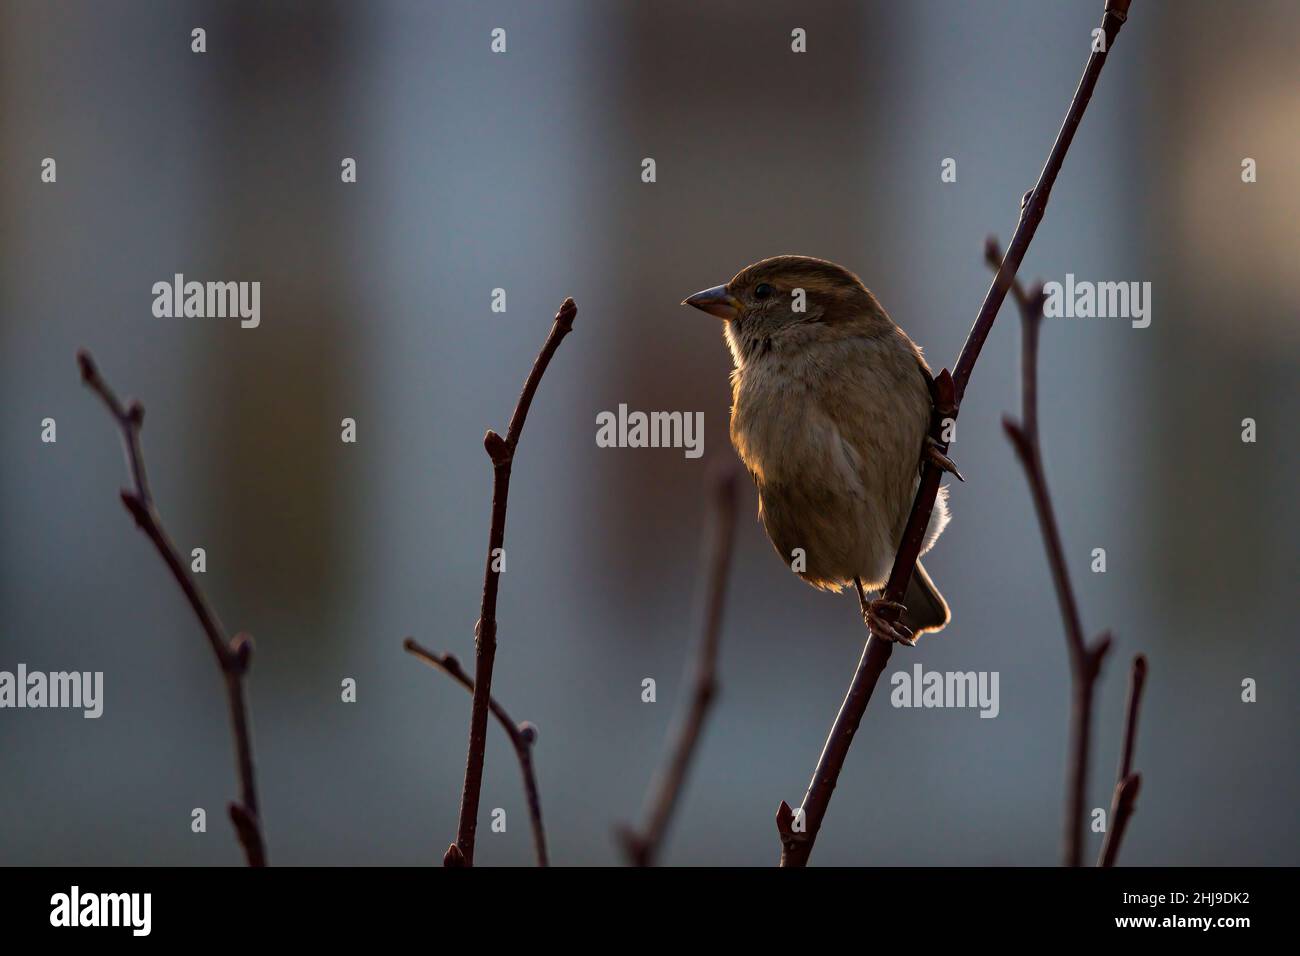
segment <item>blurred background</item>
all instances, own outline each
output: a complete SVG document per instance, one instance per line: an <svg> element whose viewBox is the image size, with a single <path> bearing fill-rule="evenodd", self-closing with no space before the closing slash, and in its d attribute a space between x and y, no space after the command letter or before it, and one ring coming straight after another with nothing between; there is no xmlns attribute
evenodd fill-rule
<svg viewBox="0 0 1300 956"><path fill-rule="evenodd" d="M541 728L536 759L554 863L618 864L615 824L637 819L681 702L695 634L708 468L734 458L727 436L729 358L716 321L677 303L763 256L793 252L827 257L857 271L938 368L953 363L990 280L981 252L987 233L1008 239L1078 81L1102 2L669 2L56 3L4 0L0 19L0 669L104 671L105 712L0 710L0 861L13 864L240 864L224 807L237 791L222 685L201 632L157 555L117 501L126 475L116 428L76 375L75 349L91 348L110 384L147 405L144 444L157 503L180 549L206 548L205 586L229 629L255 636L250 695L265 831L273 864L436 864L455 832L470 696L401 651L405 635L471 660L491 501L483 430L502 429L561 299L574 296L579 318L542 384L514 468L494 691L512 714ZM1296 864L1300 855L1294 489L1299 223L1300 6L1137 0L1067 162L1022 275L1153 283L1150 328L1115 319L1049 320L1043 331L1041 409L1047 467L1087 628L1116 634L1098 700L1089 806L1110 806L1131 655L1151 658L1136 759L1144 785L1122 864ZM892 709L879 693L838 785L814 864L1055 864L1059 855L1069 684L1064 638L1025 482L999 424L1018 405L1018 315L1000 317L967 394L954 456L970 480L952 491L954 521L926 563L954 608L955 624L890 667L1000 672L1001 711ZM814 592L794 577L765 540L745 481L722 647L721 690L663 856L664 864L775 864L777 803L800 799L862 647L856 599ZM477 861L527 865L533 856L517 766L505 738L491 726ZM595 416L618 408L705 412L704 453L595 447ZM261 323L152 317L153 282L194 279L261 281ZM341 418L357 419L357 444L340 442ZM358 182L340 183L342 158L357 159ZM207 834L189 830L194 807L208 810ZM57 159L57 184L40 182L43 158ZM504 835L485 825L494 807L508 813ZM642 678L656 678L658 702L641 703ZM494 27L508 31L505 55L488 49ZM807 54L790 52L793 28L807 30ZM44 417L57 420L57 444L39 440ZM1240 702L1245 677L1258 681L1258 703ZM192 28L206 29L207 53L191 53ZM1096 547L1107 549L1107 573L1089 572ZM1258 421L1258 442L1241 442L1244 417ZM1242 183L1243 158L1257 160L1258 182ZM339 701L346 677L357 680L357 703ZM507 312L489 309L495 287L507 289ZM657 182L640 181L644 157L656 159Z"/></svg>

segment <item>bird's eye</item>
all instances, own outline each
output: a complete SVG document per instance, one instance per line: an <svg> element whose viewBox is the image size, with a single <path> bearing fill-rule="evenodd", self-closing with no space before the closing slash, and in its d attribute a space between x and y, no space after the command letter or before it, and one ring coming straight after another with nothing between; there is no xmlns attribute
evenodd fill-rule
<svg viewBox="0 0 1300 956"><path fill-rule="evenodd" d="M760 283L753 290L754 297L759 300L769 299L774 294L775 290L770 284L764 283Z"/></svg>

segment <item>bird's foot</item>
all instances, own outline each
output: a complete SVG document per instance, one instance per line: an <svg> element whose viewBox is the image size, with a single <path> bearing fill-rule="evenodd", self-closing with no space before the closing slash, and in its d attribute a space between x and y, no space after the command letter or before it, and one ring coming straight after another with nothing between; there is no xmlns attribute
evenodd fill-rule
<svg viewBox="0 0 1300 956"><path fill-rule="evenodd" d="M960 482L965 480L953 461L940 448L940 444L932 435L927 435L923 452L923 460L928 461L944 471L953 474Z"/></svg>
<svg viewBox="0 0 1300 956"><path fill-rule="evenodd" d="M915 646L916 641L911 630L902 624L888 619L882 612L895 609L900 616L906 609L901 603L888 600L883 597L867 602L864 615L864 621L872 634L892 642Z"/></svg>

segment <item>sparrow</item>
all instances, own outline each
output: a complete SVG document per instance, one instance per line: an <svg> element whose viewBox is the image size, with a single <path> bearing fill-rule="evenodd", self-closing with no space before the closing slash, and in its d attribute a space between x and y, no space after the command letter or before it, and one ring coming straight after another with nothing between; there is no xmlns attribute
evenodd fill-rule
<svg viewBox="0 0 1300 956"><path fill-rule="evenodd" d="M874 635L912 645L918 635L942 629L952 618L947 603L918 559L902 603L867 599L866 592L884 588L909 515L924 460L962 477L929 435L932 409L931 374L921 352L854 273L827 260L785 254L748 265L727 283L692 294L682 302L722 319L733 362L730 439L758 488L760 521L777 552L803 580L818 588L837 592L851 584L856 588L863 617ZM927 527L920 553L928 552L949 521L946 487L941 489ZM897 612L897 624L881 613L887 607Z"/></svg>

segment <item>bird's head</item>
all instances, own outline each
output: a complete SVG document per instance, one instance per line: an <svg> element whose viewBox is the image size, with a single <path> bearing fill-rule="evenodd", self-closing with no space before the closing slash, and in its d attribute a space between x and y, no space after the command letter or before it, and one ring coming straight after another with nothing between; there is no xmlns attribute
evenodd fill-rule
<svg viewBox="0 0 1300 956"><path fill-rule="evenodd" d="M806 256L785 255L765 259L744 268L726 284L699 291L682 302L727 321L725 332L738 366L768 352L802 349L850 335L886 334L894 326L873 295L851 271L828 261Z"/></svg>

